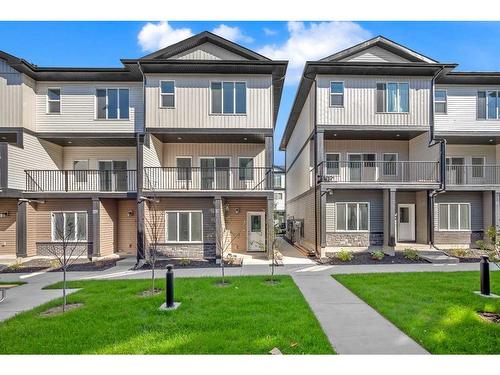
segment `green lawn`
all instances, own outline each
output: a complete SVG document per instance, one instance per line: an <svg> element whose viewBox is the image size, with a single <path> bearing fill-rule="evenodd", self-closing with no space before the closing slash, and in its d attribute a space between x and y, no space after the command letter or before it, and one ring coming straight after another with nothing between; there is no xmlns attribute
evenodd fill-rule
<svg viewBox="0 0 500 375"><path fill-rule="evenodd" d="M436 354L500 354L500 325L484 321L478 317L475 311L500 312L500 299L490 299L474 295L473 291L479 290L479 272L424 272L416 273L365 274L337 275L333 277L344 285L377 310L430 352ZM492 293L500 294L500 272L491 272Z"/></svg>
<svg viewBox="0 0 500 375"><path fill-rule="evenodd" d="M277 286L264 283L266 277L234 277L228 287L215 286L215 278L176 278L176 300L183 302L178 310L167 312L157 310L164 299L164 294L150 297L142 297L137 294L150 287L150 280L83 281L69 283L70 288L84 288L68 297L68 302L84 302L84 307L57 316L41 317L39 313L59 304L61 300L51 302L0 324L0 353L67 354L91 353L220 354L265 354L274 347L278 347L283 353L299 354L304 353L333 353L331 346L306 302L290 277L278 277L281 281Z"/></svg>

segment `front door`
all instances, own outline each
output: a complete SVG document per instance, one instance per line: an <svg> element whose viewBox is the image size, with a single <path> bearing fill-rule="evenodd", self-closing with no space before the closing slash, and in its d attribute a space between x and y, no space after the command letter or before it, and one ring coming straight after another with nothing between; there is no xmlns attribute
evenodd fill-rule
<svg viewBox="0 0 500 375"><path fill-rule="evenodd" d="M415 241L415 204L398 204L398 242Z"/></svg>
<svg viewBox="0 0 500 375"><path fill-rule="evenodd" d="M265 212L247 212L247 251L258 251L265 252L266 248L265 243Z"/></svg>

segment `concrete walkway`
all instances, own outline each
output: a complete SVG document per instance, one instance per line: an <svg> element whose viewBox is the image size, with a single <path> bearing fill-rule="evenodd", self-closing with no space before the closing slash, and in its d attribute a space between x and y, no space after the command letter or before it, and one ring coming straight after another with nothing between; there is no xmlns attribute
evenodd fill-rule
<svg viewBox="0 0 500 375"><path fill-rule="evenodd" d="M327 274L293 273L292 277L312 309L335 351L340 354L427 354L429 353L376 311Z"/></svg>

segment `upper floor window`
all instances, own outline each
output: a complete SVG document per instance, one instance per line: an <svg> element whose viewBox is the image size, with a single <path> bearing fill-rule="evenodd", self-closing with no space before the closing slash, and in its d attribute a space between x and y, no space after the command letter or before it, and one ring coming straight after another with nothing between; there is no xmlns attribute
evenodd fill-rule
<svg viewBox="0 0 500 375"><path fill-rule="evenodd" d="M327 153L326 156L326 173L329 175L338 175L340 171L340 164L339 166L340 158L340 154L336 153Z"/></svg>
<svg viewBox="0 0 500 375"><path fill-rule="evenodd" d="M246 114L246 82L229 82L211 82L211 114Z"/></svg>
<svg viewBox="0 0 500 375"><path fill-rule="evenodd" d="M48 88L47 93L47 113L50 114L60 114L61 112L61 89L59 88Z"/></svg>
<svg viewBox="0 0 500 375"><path fill-rule="evenodd" d="M477 101L477 115L478 119L500 119L500 91L479 91Z"/></svg>
<svg viewBox="0 0 500 375"><path fill-rule="evenodd" d="M282 200L283 198L283 193L279 192L275 192L274 195L274 199L277 200Z"/></svg>
<svg viewBox="0 0 500 375"><path fill-rule="evenodd" d="M384 153L383 156L383 175L386 176L396 176L397 174L397 166L398 154L396 153Z"/></svg>
<svg viewBox="0 0 500 375"><path fill-rule="evenodd" d="M192 178L191 164L192 160L191 157L179 157L176 159L177 175L177 179L181 181L190 181Z"/></svg>
<svg viewBox="0 0 500 375"><path fill-rule="evenodd" d="M281 173L275 173L274 176L274 187L277 188L284 188L284 175Z"/></svg>
<svg viewBox="0 0 500 375"><path fill-rule="evenodd" d="M382 112L393 113L405 113L409 112L409 84L398 82L392 83L377 83L377 112L384 113Z"/></svg>
<svg viewBox="0 0 500 375"><path fill-rule="evenodd" d="M175 106L175 82L173 81L160 81L160 106L163 108L174 108Z"/></svg>
<svg viewBox="0 0 500 375"><path fill-rule="evenodd" d="M342 82L330 82L330 106L341 107L344 105L344 83Z"/></svg>
<svg viewBox="0 0 500 375"><path fill-rule="evenodd" d="M436 90L435 93L435 113L440 114L446 114L447 112L447 91L445 90Z"/></svg>
<svg viewBox="0 0 500 375"><path fill-rule="evenodd" d="M254 172L253 165L253 158L241 157L239 159L239 180L242 181L251 181L254 179L253 172Z"/></svg>
<svg viewBox="0 0 500 375"><path fill-rule="evenodd" d="M106 89L96 89L97 113L97 119L129 119L129 89L106 88Z"/></svg>

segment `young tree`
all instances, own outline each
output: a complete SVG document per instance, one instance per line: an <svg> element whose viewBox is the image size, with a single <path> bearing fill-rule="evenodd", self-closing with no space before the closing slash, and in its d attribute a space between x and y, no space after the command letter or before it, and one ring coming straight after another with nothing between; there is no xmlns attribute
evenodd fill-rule
<svg viewBox="0 0 500 375"><path fill-rule="evenodd" d="M63 213L56 213L52 215L61 215L55 218L54 234L57 241L52 243L48 248L48 252L56 259L59 264L63 274L63 314L66 310L67 300L67 295L66 291L67 287L67 269L73 264L87 251L87 246L83 245L81 233L78 233L78 228L77 217L71 218L65 218ZM81 231L86 230L87 223L86 219L84 223L81 227Z"/></svg>
<svg viewBox="0 0 500 375"><path fill-rule="evenodd" d="M152 198L148 200L148 205L149 211L148 215L145 215L145 223L147 234L147 239L146 254L147 260L151 267L152 286L151 293L155 294L155 269L158 251L158 244L160 241L163 230L165 226L165 213L159 209L159 201L153 194Z"/></svg>
<svg viewBox="0 0 500 375"><path fill-rule="evenodd" d="M222 227L218 228L217 229L216 244L216 248L221 257L221 263L220 261L221 269L221 273L222 279L221 283L222 285L226 284L225 277L225 259L231 248L232 244L240 235L241 231L236 234L237 235L232 235L230 231Z"/></svg>

